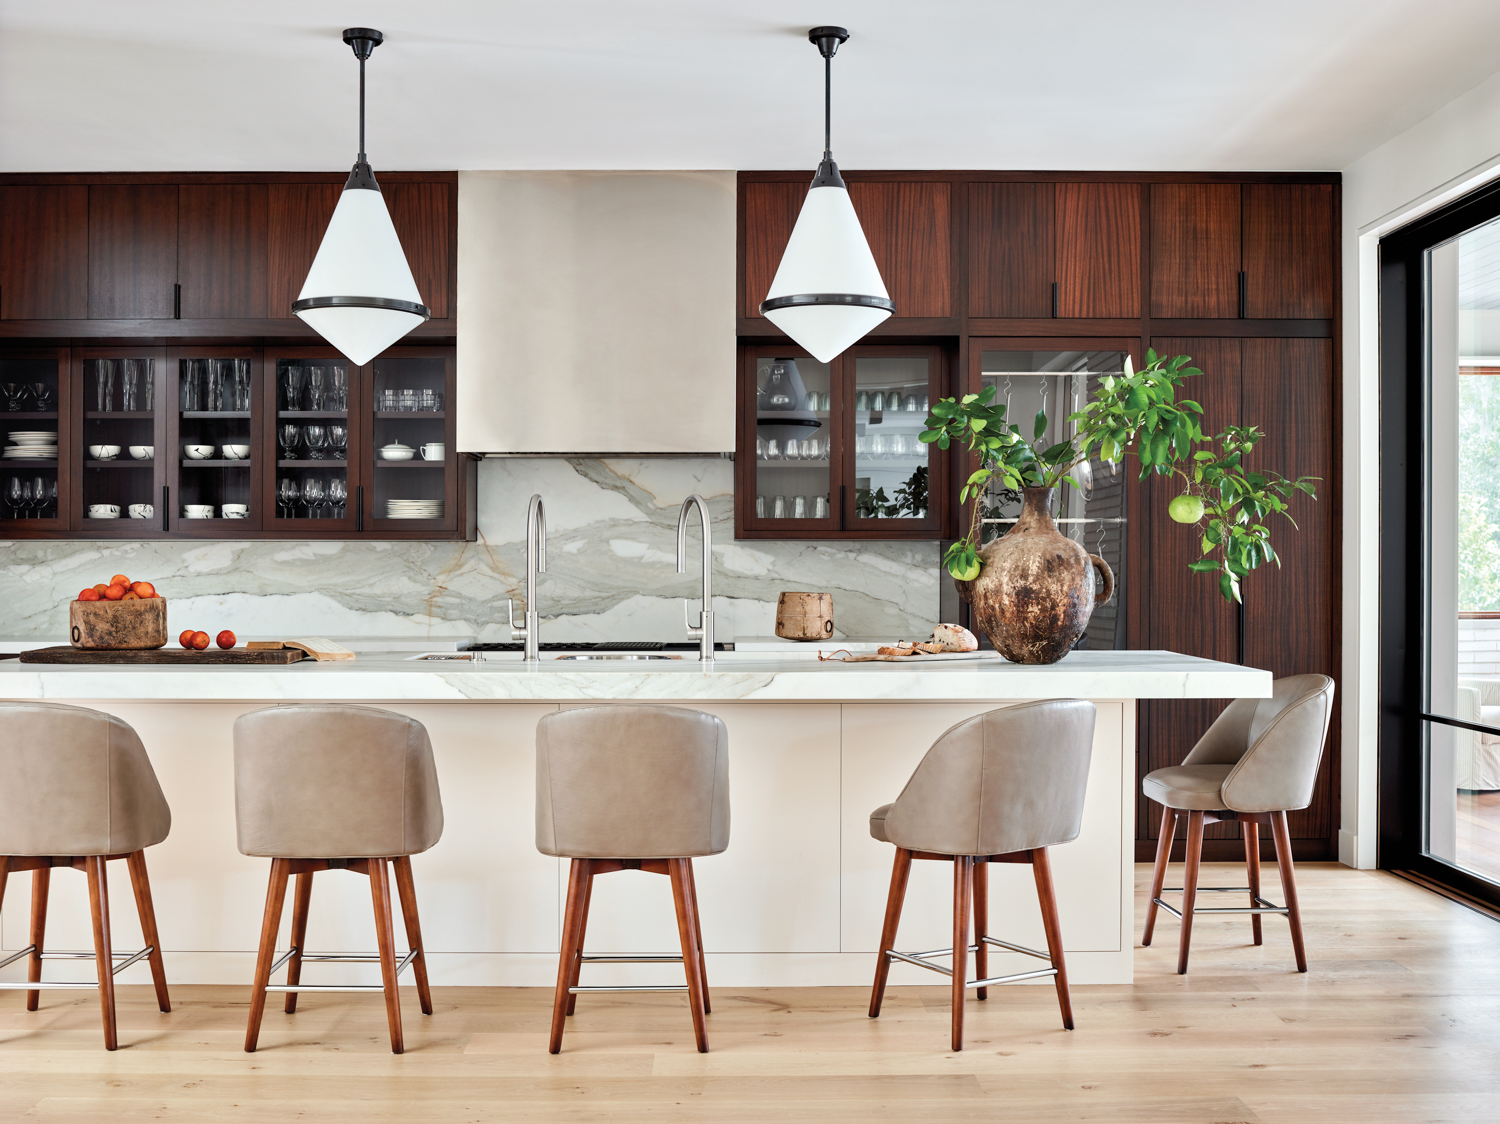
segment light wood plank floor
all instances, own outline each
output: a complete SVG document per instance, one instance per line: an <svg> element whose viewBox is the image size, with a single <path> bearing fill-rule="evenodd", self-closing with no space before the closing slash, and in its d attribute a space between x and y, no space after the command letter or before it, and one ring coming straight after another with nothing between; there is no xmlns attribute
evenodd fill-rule
<svg viewBox="0 0 1500 1124"><path fill-rule="evenodd" d="M1362 1124L1500 1121L1500 924L1386 874L1309 864L1300 870L1311 972L1294 974L1284 921L1268 917L1263 948L1248 945L1248 921L1198 919L1191 974L1175 975L1176 922L1165 917L1155 947L1136 952L1137 984L1074 988L1078 1030L1061 1031L1051 986L996 987L985 1004L970 1000L966 1051L947 1051L947 992L941 987L893 987L880 1020L866 1018L864 989L715 989L710 1055L695 1053L684 999L675 995L582 997L559 1057L545 1053L550 994L540 989L439 989L435 1016L422 1018L406 987L406 1055L389 1055L378 996L306 996L296 1017L268 1011L257 1055L240 1052L247 997L236 987L176 987L172 1015L157 1014L147 988L123 988L118 1053L101 1050L94 993L45 992L42 1012L24 1013L22 992L0 994L0 1121L353 1121L359 1124L557 1121L936 1121L1261 1122ZM1240 884L1237 868L1207 868L1204 884ZM1277 897L1273 866L1267 896Z"/></svg>

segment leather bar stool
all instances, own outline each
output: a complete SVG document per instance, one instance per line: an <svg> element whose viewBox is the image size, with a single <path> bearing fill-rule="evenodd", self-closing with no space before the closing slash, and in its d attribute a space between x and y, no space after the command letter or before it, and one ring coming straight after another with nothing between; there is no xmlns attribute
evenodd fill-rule
<svg viewBox="0 0 1500 1124"><path fill-rule="evenodd" d="M377 708L331 705L298 705L268 708L242 715L234 725L235 787L239 851L273 859L245 1043L246 1052L255 1050L268 992L286 992L285 1012L295 1013L298 993L383 991L393 1054L404 1050L397 974L412 966L423 1015L433 1013L410 858L431 848L442 837L443 813L432 749L426 729L416 720ZM303 949L314 873L334 869L350 870L369 878L378 953L309 953ZM306 962L379 962L381 985L305 985L300 982L302 965ZM289 951L277 958L275 949L290 876L296 875ZM409 949L398 961L393 930L390 877L393 868ZM286 985L270 985L270 976L283 965L288 966Z"/></svg>
<svg viewBox="0 0 1500 1124"><path fill-rule="evenodd" d="M29 958L27 983L0 982L0 988L27 991L26 1010L37 1011L40 990L96 988L99 992L106 1050L117 1049L114 974L144 958L149 962L160 1011L171 1010L143 850L167 838L171 814L140 738L128 724L108 714L84 708L46 703L0 703L0 870L0 903L11 872L33 871L29 946L0 962L0 967ZM93 952L45 951L45 927L52 868L81 869L87 876L94 945ZM146 947L135 954L112 951L106 862L126 860ZM94 959L97 970L97 983L42 982L42 961L49 959Z"/></svg>
<svg viewBox="0 0 1500 1124"><path fill-rule="evenodd" d="M608 705L568 709L543 717L537 729L536 832L539 852L572 859L549 1044L550 1053L559 1053L566 1017L574 1012L577 994L590 992L687 991L698 1051L708 1052L705 1017L710 1011L692 858L722 853L729 843L728 730L718 717L689 709L659 706ZM593 879L596 875L629 869L670 876L682 955L586 956L583 951ZM687 986L579 986L583 963L683 963Z"/></svg>
<svg viewBox="0 0 1500 1124"><path fill-rule="evenodd" d="M1261 914L1287 915L1298 972L1307 969L1286 812L1309 806L1331 718L1334 684L1326 675L1308 674L1276 680L1270 699L1238 699L1226 707L1180 765L1154 770L1143 779L1143 793L1164 807L1142 944L1150 946L1159 907L1182 920L1177 973L1187 972L1194 914L1249 914L1254 945L1262 944ZM1236 820L1242 825L1249 886L1243 887L1199 887L1198 880L1205 825ZM1286 905L1278 907L1260 895L1259 827L1271 827ZM1183 817L1188 819L1183 887L1163 887L1176 828ZM1249 907L1198 908L1195 895L1202 892L1248 893ZM1161 900L1162 893L1182 892L1181 911Z"/></svg>
<svg viewBox="0 0 1500 1124"><path fill-rule="evenodd" d="M1053 699L989 711L951 727L930 748L896 801L873 811L869 826L873 838L897 845L869 1012L871 1018L879 1016L891 962L896 959L951 976L951 1044L954 1051L962 1050L966 989L977 988L977 998L986 1000L988 986L1052 976L1066 1030L1074 1028L1062 941L1047 847L1076 839L1081 827L1096 713L1092 702ZM909 874L914 858L954 863L952 948L905 954L894 949ZM1048 948L1045 953L989 936L987 863L1029 863L1033 869ZM1048 961L1048 968L987 978L989 945ZM976 978L968 979L968 952L975 953ZM931 962L933 958L952 955L951 969ZM970 943L969 920L972 909L975 943Z"/></svg>

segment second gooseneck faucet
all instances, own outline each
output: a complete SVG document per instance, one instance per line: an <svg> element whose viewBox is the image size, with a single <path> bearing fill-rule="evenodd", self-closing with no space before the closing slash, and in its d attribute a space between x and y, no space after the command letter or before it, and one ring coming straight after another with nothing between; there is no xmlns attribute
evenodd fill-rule
<svg viewBox="0 0 1500 1124"><path fill-rule="evenodd" d="M513 598L508 600L512 639L524 641L524 661L539 662L539 646L536 583L537 573L546 572L545 527L545 515L542 497L535 493L529 501L527 517L525 577L525 608L522 625L515 623Z"/></svg>
<svg viewBox="0 0 1500 1124"><path fill-rule="evenodd" d="M688 637L700 641L700 660L706 663L714 661L714 630L712 604L712 549L709 511L701 495L693 494L684 501L679 515L677 539L677 573L686 573L686 534L690 511L696 506L702 526L702 569L701 606L698 626L691 622L689 601L684 600L684 613Z"/></svg>

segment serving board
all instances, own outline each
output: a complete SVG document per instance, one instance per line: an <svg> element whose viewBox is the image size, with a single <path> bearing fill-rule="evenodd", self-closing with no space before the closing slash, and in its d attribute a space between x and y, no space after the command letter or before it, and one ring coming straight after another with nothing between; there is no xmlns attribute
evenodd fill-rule
<svg viewBox="0 0 1500 1124"><path fill-rule="evenodd" d="M85 650L63 645L21 652L19 658L22 663L115 665L140 664L196 665L215 664L256 665L288 665L303 660L305 653L297 649L251 650L239 648L224 650L194 650L166 648L145 650Z"/></svg>

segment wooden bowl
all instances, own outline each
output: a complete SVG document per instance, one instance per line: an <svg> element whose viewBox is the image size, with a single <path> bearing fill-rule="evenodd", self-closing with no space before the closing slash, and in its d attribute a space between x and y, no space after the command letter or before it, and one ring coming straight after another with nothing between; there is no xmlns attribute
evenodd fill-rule
<svg viewBox="0 0 1500 1124"><path fill-rule="evenodd" d="M166 600L160 597L126 601L74 601L70 603L70 640L73 647L94 650L143 650L163 647L168 641Z"/></svg>

